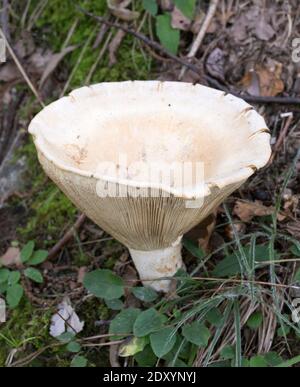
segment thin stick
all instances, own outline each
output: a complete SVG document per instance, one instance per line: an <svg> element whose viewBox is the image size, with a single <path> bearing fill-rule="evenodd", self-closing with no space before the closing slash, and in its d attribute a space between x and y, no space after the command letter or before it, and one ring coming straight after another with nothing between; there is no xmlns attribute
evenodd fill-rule
<svg viewBox="0 0 300 387"><path fill-rule="evenodd" d="M274 146L271 158L270 159L269 164L271 164L282 145L289 129L293 119L293 114L291 113L288 117L285 124L283 128L280 132L279 136Z"/></svg>
<svg viewBox="0 0 300 387"><path fill-rule="evenodd" d="M101 23L106 24L107 26L120 29L131 35L145 43L148 46L158 51L174 61L184 66L190 70L200 76L199 68L191 63L169 52L165 49L158 43L150 39L146 36L120 24L106 20L105 18L95 15L78 6L75 7L84 14L96 20ZM241 95L227 88L215 79L207 75L202 76L214 87L225 92L244 99L246 101L251 103L274 104L272 103L291 105L300 105L300 98L294 97L271 97L255 96Z"/></svg>
<svg viewBox="0 0 300 387"><path fill-rule="evenodd" d="M50 251L48 257L49 260L51 260L56 257L56 256L62 249L74 236L74 232L79 230L79 229L85 221L86 217L84 214L81 214L75 223L54 246Z"/></svg>
<svg viewBox="0 0 300 387"><path fill-rule="evenodd" d="M198 34L192 45L191 49L187 56L189 60L195 57L195 56L198 51L205 36L207 30L213 18L217 8L218 2L220 0L211 0L209 8L207 14ZM181 71L180 75L179 76L179 80L181 80L184 75L186 71L186 67L184 67Z"/></svg>
<svg viewBox="0 0 300 387"><path fill-rule="evenodd" d="M37 90L29 78L19 60L13 50L1 28L0 29L0 35L4 40L7 48L15 63L25 80L31 90L39 102L42 107L46 107L45 106Z"/></svg>

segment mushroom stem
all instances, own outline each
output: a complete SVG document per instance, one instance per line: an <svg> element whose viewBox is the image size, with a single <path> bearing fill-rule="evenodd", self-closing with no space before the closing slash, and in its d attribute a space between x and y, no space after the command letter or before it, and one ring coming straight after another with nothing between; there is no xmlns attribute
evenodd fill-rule
<svg viewBox="0 0 300 387"><path fill-rule="evenodd" d="M166 293L170 290L171 280L166 279L160 280L160 278L171 277L176 273L178 269L184 267L181 254L181 243L180 241L175 244L167 248L148 251L144 251L129 249L130 253L140 277L144 285L152 288L157 291L161 291Z"/></svg>

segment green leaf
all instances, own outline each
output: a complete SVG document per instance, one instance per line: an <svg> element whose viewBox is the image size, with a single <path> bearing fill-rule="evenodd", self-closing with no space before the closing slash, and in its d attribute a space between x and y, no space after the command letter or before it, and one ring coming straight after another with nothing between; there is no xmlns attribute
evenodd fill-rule
<svg viewBox="0 0 300 387"><path fill-rule="evenodd" d="M291 367L299 363L300 363L300 355L297 356L282 363L276 366L277 367L282 368L286 368Z"/></svg>
<svg viewBox="0 0 300 387"><path fill-rule="evenodd" d="M250 367L255 368L263 368L268 367L268 364L264 357L265 356L259 355L257 356L255 356L250 359Z"/></svg>
<svg viewBox="0 0 300 387"><path fill-rule="evenodd" d="M188 239L184 238L183 241L183 246L194 256L200 260L198 261L202 261L205 256L205 254L203 250L199 247L196 246L193 242Z"/></svg>
<svg viewBox="0 0 300 387"><path fill-rule="evenodd" d="M152 16L156 16L158 10L158 6L156 0L142 0L142 4L144 9L149 12Z"/></svg>
<svg viewBox="0 0 300 387"><path fill-rule="evenodd" d="M76 353L80 351L81 349L81 348L80 344L74 341L72 341L68 343L67 347L66 347L69 352Z"/></svg>
<svg viewBox="0 0 300 387"><path fill-rule="evenodd" d="M82 356L75 356L72 361L71 363L71 367L74 368L83 368L87 366L87 362L88 362L86 358Z"/></svg>
<svg viewBox="0 0 300 387"><path fill-rule="evenodd" d="M296 273L294 277L294 281L296 282L300 282L300 268L299 268Z"/></svg>
<svg viewBox="0 0 300 387"><path fill-rule="evenodd" d="M291 253L298 257L300 257L300 249L298 245L293 245L290 249Z"/></svg>
<svg viewBox="0 0 300 387"><path fill-rule="evenodd" d="M227 360L231 360L235 358L235 351L233 347L228 345L222 349L220 354L221 354L222 359Z"/></svg>
<svg viewBox="0 0 300 387"><path fill-rule="evenodd" d="M8 280L8 284L12 286L13 285L17 284L19 281L21 277L21 275L19 271L11 271L9 274Z"/></svg>
<svg viewBox="0 0 300 387"><path fill-rule="evenodd" d="M261 312L256 312L252 314L247 321L247 326L252 329L254 330L260 327L263 321L263 316Z"/></svg>
<svg viewBox="0 0 300 387"><path fill-rule="evenodd" d="M109 309L114 310L120 310L124 308L124 303L120 299L116 299L110 300L105 299L105 303Z"/></svg>
<svg viewBox="0 0 300 387"><path fill-rule="evenodd" d="M56 337L56 339L63 343L67 343L72 341L74 339L75 335L75 333L71 332L65 332L60 335Z"/></svg>
<svg viewBox="0 0 300 387"><path fill-rule="evenodd" d="M48 255L48 251L44 250L38 250L34 252L32 256L27 262L28 265L37 265L42 263L47 259Z"/></svg>
<svg viewBox="0 0 300 387"><path fill-rule="evenodd" d="M140 337L145 336L160 329L162 327L163 321L163 315L162 315L153 308L148 309L148 310L141 312L134 323L133 332L135 336Z"/></svg>
<svg viewBox="0 0 300 387"><path fill-rule="evenodd" d="M152 349L150 345L147 345L143 351L138 353L134 356L134 358L140 367L152 367L156 364L157 360L157 358Z"/></svg>
<svg viewBox="0 0 300 387"><path fill-rule="evenodd" d="M22 263L26 263L29 260L33 253L35 245L34 241L29 241L23 248L21 251L20 256L20 258Z"/></svg>
<svg viewBox="0 0 300 387"><path fill-rule="evenodd" d="M32 268L28 268L24 271L24 275L28 278L37 283L43 283L43 277L40 271L36 269Z"/></svg>
<svg viewBox="0 0 300 387"><path fill-rule="evenodd" d="M206 316L207 321L211 324L216 327L220 327L222 325L223 321L223 316L221 312L220 312L218 308L214 308L210 310L209 311Z"/></svg>
<svg viewBox="0 0 300 387"><path fill-rule="evenodd" d="M138 353L142 351L148 343L148 340L144 337L139 338L135 337L134 337L130 339L130 341L125 343L121 345L119 352L119 356L124 357L133 356Z"/></svg>
<svg viewBox="0 0 300 387"><path fill-rule="evenodd" d="M171 25L171 15L169 14L165 14L157 16L156 21L156 29L157 35L161 43L166 50L173 54L177 54L178 48L179 46L180 34L179 30L173 29Z"/></svg>
<svg viewBox="0 0 300 387"><path fill-rule="evenodd" d="M103 270L98 269L92 272L86 274L84 278L84 285L87 290L91 293L97 297L102 298L109 300L117 299L124 295L124 289L123 280L115 274L110 270L103 269Z"/></svg>
<svg viewBox="0 0 300 387"><path fill-rule="evenodd" d="M147 302L151 302L155 300L158 296L158 294L152 288L148 287L136 287L132 289L132 292L136 298L140 299L142 301Z"/></svg>
<svg viewBox="0 0 300 387"><path fill-rule="evenodd" d="M150 335L150 341L153 351L158 358L160 358L170 352L174 346L176 342L176 333L174 333L174 328L168 327L166 327Z"/></svg>
<svg viewBox="0 0 300 387"><path fill-rule="evenodd" d="M193 322L193 323L185 325L182 330L183 336L190 342L198 346L199 347L206 347L210 338L211 334L208 328L203 324L197 321Z"/></svg>
<svg viewBox="0 0 300 387"><path fill-rule="evenodd" d="M21 285L17 284L15 284L13 285L8 287L7 290L6 296L6 300L8 304L12 309L18 306L23 296L24 291Z"/></svg>
<svg viewBox="0 0 300 387"><path fill-rule="evenodd" d="M187 18L192 19L194 15L195 12L196 0L174 0L174 3L175 5Z"/></svg>
<svg viewBox="0 0 300 387"><path fill-rule="evenodd" d="M238 262L238 258L239 252L237 251L230 255L229 255L217 264L212 273L216 277L221 277L234 276L240 274L240 267ZM255 261L259 262L268 261L269 259L269 251L268 246L262 245L257 245L255 248ZM248 246L243 248L246 258L250 265L251 259L251 255L250 246ZM278 253L276 253L274 259L278 259ZM262 265L260 264L256 264L256 268Z"/></svg>
<svg viewBox="0 0 300 387"><path fill-rule="evenodd" d="M269 352L265 354L264 357L267 362L269 366L275 367L282 363L283 361L282 357L278 354L275 352Z"/></svg>
<svg viewBox="0 0 300 387"><path fill-rule="evenodd" d="M10 271L7 269L0 269L0 284L8 282Z"/></svg>
<svg viewBox="0 0 300 387"><path fill-rule="evenodd" d="M134 308L130 308L123 310L115 316L115 317L110 324L109 331L110 334L114 334L118 336L112 337L112 339L121 339L119 338L125 337L132 333L134 324L137 318L141 312L140 309Z"/></svg>
<svg viewBox="0 0 300 387"><path fill-rule="evenodd" d="M290 333L291 329L291 327L287 325L284 324L283 326L279 327L277 331L277 335L280 337L285 337Z"/></svg>

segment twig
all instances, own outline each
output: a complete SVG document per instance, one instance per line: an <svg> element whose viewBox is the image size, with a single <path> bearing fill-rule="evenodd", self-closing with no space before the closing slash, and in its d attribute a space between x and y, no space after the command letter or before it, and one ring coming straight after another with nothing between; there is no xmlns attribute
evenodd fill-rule
<svg viewBox="0 0 300 387"><path fill-rule="evenodd" d="M120 29L129 34L140 40L153 49L158 51L174 61L184 66L199 76L200 74L199 68L195 65L169 52L158 43L150 39L146 36L133 30L118 23L112 22L107 20L101 16L97 16L87 11L80 6L76 5L77 9L84 14L96 20L101 23L106 24L107 26ZM214 87L225 92L244 99L246 101L251 103L274 104L272 103L291 105L295 105L300 104L300 98L294 97L270 97L254 96L242 95L234 91L229 89L221 84L215 79L205 74L202 76Z"/></svg>
<svg viewBox="0 0 300 387"><path fill-rule="evenodd" d="M272 163L275 157L282 145L292 122L293 118L293 114L291 113L288 117L283 128L280 132L279 136L273 148L273 150L269 163L270 164Z"/></svg>
<svg viewBox="0 0 300 387"><path fill-rule="evenodd" d="M189 60L195 57L195 56L198 51L205 36L207 30L209 26L216 11L218 3L219 0L211 0L209 8L207 14L203 23L200 29L196 38L193 43L190 51L187 56ZM184 75L186 71L186 67L184 67L181 71L180 75L179 76L179 80L181 80Z"/></svg>
<svg viewBox="0 0 300 387"><path fill-rule="evenodd" d="M5 35L2 29L0 27L0 35L4 40L7 48L15 63L25 80L31 90L39 102L42 107L46 107L45 106L37 90L29 78L19 60L14 52Z"/></svg>
<svg viewBox="0 0 300 387"><path fill-rule="evenodd" d="M81 214L75 223L64 235L49 252L48 259L51 260L56 257L56 256L69 241L73 238L74 234L74 232L79 230L79 229L85 221L86 217L84 214Z"/></svg>

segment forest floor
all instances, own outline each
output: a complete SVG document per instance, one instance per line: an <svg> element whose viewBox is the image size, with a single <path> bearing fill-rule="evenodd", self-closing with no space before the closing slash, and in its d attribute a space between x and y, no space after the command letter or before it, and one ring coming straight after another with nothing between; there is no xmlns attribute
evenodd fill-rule
<svg viewBox="0 0 300 387"><path fill-rule="evenodd" d="M34 0L21 2L3 2L1 13L1 38L7 41L7 60L0 64L0 295L7 303L6 322L0 323L0 366L104 366L108 365L237 366L292 366L300 363L300 326L299 321L300 273L298 260L300 256L300 153L300 64L295 39L299 38L299 8L296 0L280 1L221 0L217 1L173 1L146 1L136 0L125 2L89 0L77 2L92 15L86 15L70 0ZM183 255L188 274L180 273L176 292L161 296L138 286L138 278L126 248L82 215L55 185L47 178L38 162L34 145L27 131L29 123L42 107L80 86L101 82L135 80L156 79L199 83L234 93L249 101L265 119L271 132L272 156L267 166L256 173L205 221L185 235ZM124 280L124 294L111 300L97 297L89 292L83 280L86 274L97 269L105 269ZM58 310L65 315L65 331L69 329L69 314L73 312L79 332L54 337L50 328L53 318L59 319ZM142 320L145 312L161 318L161 325L136 337L138 319ZM128 334L124 337L115 325L124 319ZM125 30L99 22L93 15L122 26ZM157 348L156 337L166 344L164 348ZM133 31L143 36L134 37Z"/></svg>

